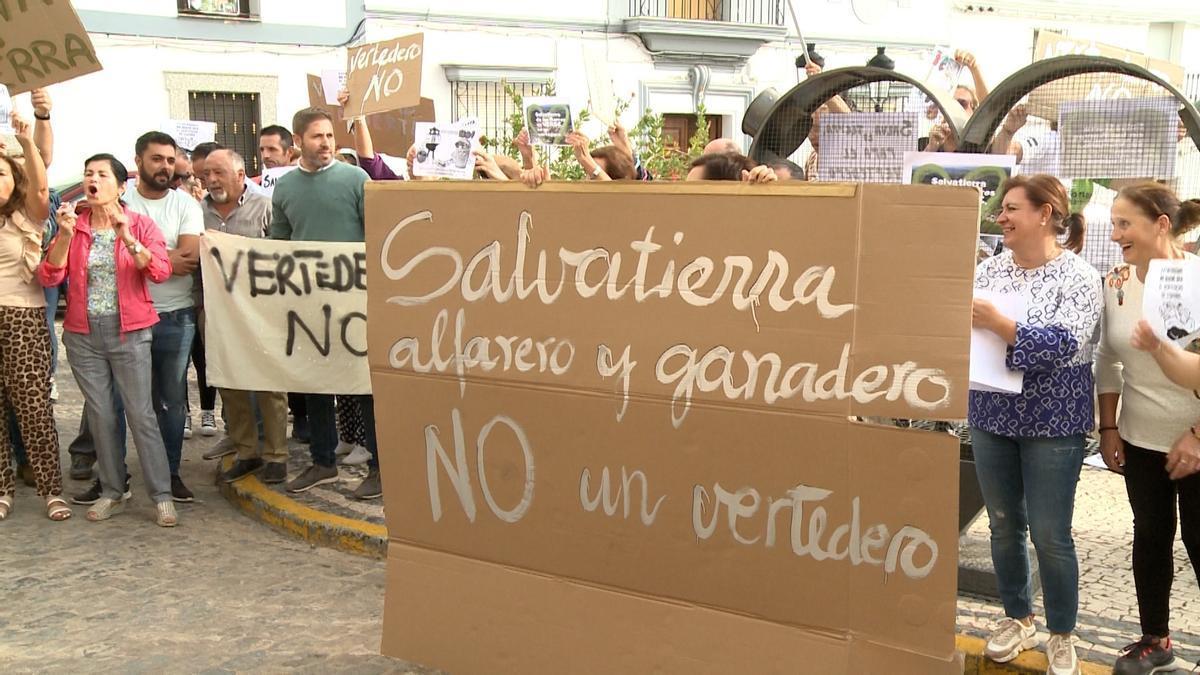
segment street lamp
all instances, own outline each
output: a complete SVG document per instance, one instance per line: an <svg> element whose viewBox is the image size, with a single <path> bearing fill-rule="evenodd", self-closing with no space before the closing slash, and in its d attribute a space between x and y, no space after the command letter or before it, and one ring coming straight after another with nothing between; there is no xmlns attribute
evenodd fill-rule
<svg viewBox="0 0 1200 675"><path fill-rule="evenodd" d="M882 113L884 109L883 105L889 98L891 82L885 79L873 82L869 84L870 95L876 113ZM877 48L877 53L868 61L867 66L889 70L895 70L895 61L885 54L885 47L881 46Z"/></svg>

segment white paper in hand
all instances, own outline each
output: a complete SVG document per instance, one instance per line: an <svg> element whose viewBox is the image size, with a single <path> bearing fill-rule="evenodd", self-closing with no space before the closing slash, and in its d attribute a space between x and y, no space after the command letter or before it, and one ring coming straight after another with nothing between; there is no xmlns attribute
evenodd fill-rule
<svg viewBox="0 0 1200 675"><path fill-rule="evenodd" d="M1188 258L1175 260L1157 259L1151 261L1147 271L1143 299L1143 315L1159 337L1165 340L1170 340L1184 348L1200 336L1200 259Z"/></svg>
<svg viewBox="0 0 1200 675"><path fill-rule="evenodd" d="M1006 393L1018 393L1022 391L1024 372L1007 369L1006 362L1008 345L1001 337L990 331L972 328L969 374L969 388L973 390L992 391ZM1023 295L999 293L983 289L975 289L974 298L991 302L1003 316L1016 320L1023 319L1027 309L1027 300Z"/></svg>
<svg viewBox="0 0 1200 675"><path fill-rule="evenodd" d="M338 105L338 101L337 96L339 91L346 88L347 74L345 70L326 70L322 71L321 78L325 102L331 105Z"/></svg>
<svg viewBox="0 0 1200 675"><path fill-rule="evenodd" d="M15 135L15 130L11 125L12 102L7 85L0 84L0 135Z"/></svg>

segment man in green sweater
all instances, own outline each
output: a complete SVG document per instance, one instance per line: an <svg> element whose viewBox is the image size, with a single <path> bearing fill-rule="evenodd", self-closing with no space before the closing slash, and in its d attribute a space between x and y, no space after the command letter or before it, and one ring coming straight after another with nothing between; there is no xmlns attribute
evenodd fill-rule
<svg viewBox="0 0 1200 675"><path fill-rule="evenodd" d="M332 117L323 110L310 108L299 111L293 118L293 136L301 151L300 168L281 177L275 187L273 195L273 213L270 231L270 238L297 241L364 242L364 185L368 178L366 173L357 167L336 160ZM289 492L304 492L318 485L336 482L338 478L335 450L338 442L334 396L326 394L306 394L311 441L312 465L286 485ZM350 396L361 409L366 433L366 444L371 456L368 476L354 492L359 499L373 499L382 495L372 395Z"/></svg>

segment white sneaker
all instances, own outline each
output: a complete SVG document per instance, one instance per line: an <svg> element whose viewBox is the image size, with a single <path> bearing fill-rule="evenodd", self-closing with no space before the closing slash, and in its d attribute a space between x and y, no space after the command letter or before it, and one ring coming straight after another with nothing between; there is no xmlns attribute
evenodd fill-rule
<svg viewBox="0 0 1200 675"><path fill-rule="evenodd" d="M50 381L50 392L49 397L52 402L57 402L59 398L59 393L56 382L55 378L51 376Z"/></svg>
<svg viewBox="0 0 1200 675"><path fill-rule="evenodd" d="M183 436L184 439L191 439L193 436L192 425L191 421L190 414L186 414L185 418Z"/></svg>
<svg viewBox="0 0 1200 675"><path fill-rule="evenodd" d="M338 445L335 449L335 456L340 457L350 454L356 446L355 444L345 441L339 441Z"/></svg>
<svg viewBox="0 0 1200 675"><path fill-rule="evenodd" d="M367 463L371 458L371 454L365 447L361 446L355 445L353 449L348 455L343 458L342 463L348 465L357 465Z"/></svg>
<svg viewBox="0 0 1200 675"><path fill-rule="evenodd" d="M1049 664L1046 675L1078 675L1081 670L1075 649L1073 635L1051 635L1046 645L1046 653Z"/></svg>
<svg viewBox="0 0 1200 675"><path fill-rule="evenodd" d="M217 431L216 421L214 411L210 410L202 410L200 414L200 432L202 436L209 437L216 435Z"/></svg>
<svg viewBox="0 0 1200 675"><path fill-rule="evenodd" d="M1014 659L1023 651L1037 647L1036 627L1031 622L1028 626L1014 618L1005 618L987 640L985 651L987 658L998 663L1005 663Z"/></svg>

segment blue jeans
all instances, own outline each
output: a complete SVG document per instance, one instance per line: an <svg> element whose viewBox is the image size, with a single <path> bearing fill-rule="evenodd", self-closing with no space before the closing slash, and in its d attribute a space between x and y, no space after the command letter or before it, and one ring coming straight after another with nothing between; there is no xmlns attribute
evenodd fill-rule
<svg viewBox="0 0 1200 675"><path fill-rule="evenodd" d="M1033 614L1032 595L1026 533L1033 542L1040 568L1047 625L1051 633L1066 634L1075 630L1078 608L1078 563L1071 528L1076 489L1085 452L1083 435L1051 438L1005 437L972 427L971 434L977 476L985 501L990 523L992 556L1000 594L1007 616L1020 619Z"/></svg>
<svg viewBox="0 0 1200 675"><path fill-rule="evenodd" d="M184 428L187 406L186 370L196 329L195 311L192 307L180 310L159 313L159 321L153 328L153 339L151 347L152 400L172 476L178 476L182 453Z"/></svg>
<svg viewBox="0 0 1200 675"><path fill-rule="evenodd" d="M53 377L56 371L57 360L58 356L58 339L55 322L60 292L65 286L65 281L63 286L46 287L43 289L46 301L46 315L50 338L51 358L50 375Z"/></svg>
<svg viewBox="0 0 1200 675"><path fill-rule="evenodd" d="M338 441L335 400L334 395L318 394L306 394L307 415L310 429L310 453L314 464L325 467L336 467L336 448ZM375 428L375 420L373 396L369 395L348 396L359 404L361 408L366 439L366 448L370 453L371 457L368 462L368 468L378 469L378 449Z"/></svg>

